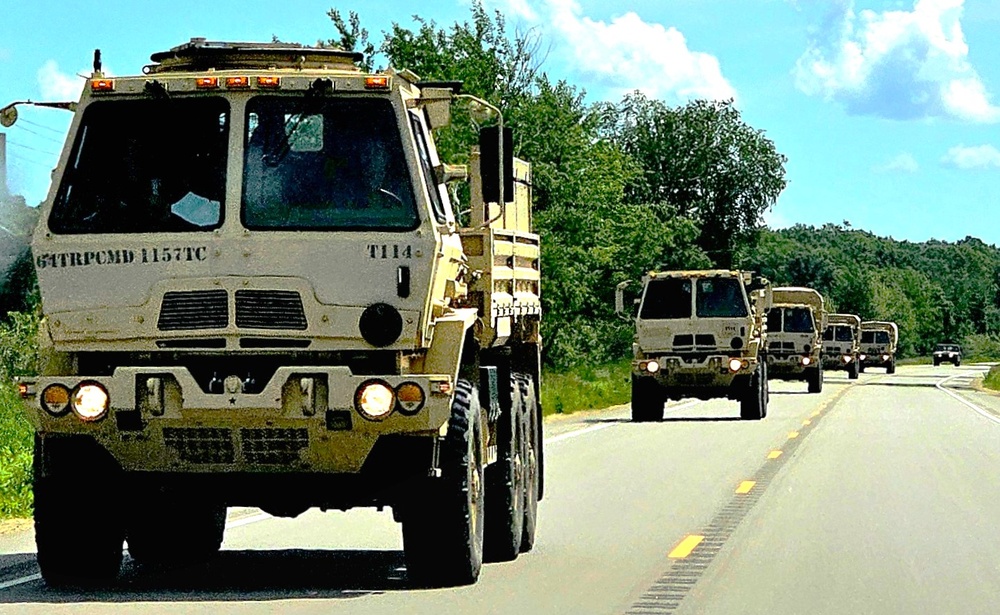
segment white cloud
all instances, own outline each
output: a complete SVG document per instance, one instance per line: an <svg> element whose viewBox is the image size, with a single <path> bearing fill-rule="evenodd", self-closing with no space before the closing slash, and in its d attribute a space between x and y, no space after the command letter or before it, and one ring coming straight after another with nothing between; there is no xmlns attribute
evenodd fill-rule
<svg viewBox="0 0 1000 615"><path fill-rule="evenodd" d="M710 54L689 49L684 35L676 28L643 21L636 12L628 12L606 21L593 19L584 15L578 0L501 0L506 11L523 19L543 31L555 42L550 54L560 57L582 80L587 89L596 89L607 95L616 96L638 89L649 96L675 102L697 99L723 100L736 97L736 91L723 75L717 58Z"/></svg>
<svg viewBox="0 0 1000 615"><path fill-rule="evenodd" d="M75 74L67 74L60 71L56 61L48 59L37 72L38 85L43 100L76 100L80 97L85 81Z"/></svg>
<svg viewBox="0 0 1000 615"><path fill-rule="evenodd" d="M941 161L946 166L961 169L1000 169L1000 150L991 145L969 146L960 145L951 148Z"/></svg>
<svg viewBox="0 0 1000 615"><path fill-rule="evenodd" d="M875 167L876 172L889 173L916 173L920 168L919 164L912 154L904 151L886 163Z"/></svg>
<svg viewBox="0 0 1000 615"><path fill-rule="evenodd" d="M912 10L855 11L853 0L840 3L838 12L815 31L809 47L799 59L794 70L797 85L803 92L843 103L851 113L899 119L919 119L931 117L950 117L973 122L1000 122L1000 109L991 103L989 94L979 75L968 60L969 49L964 37L961 22L964 0L915 0Z"/></svg>

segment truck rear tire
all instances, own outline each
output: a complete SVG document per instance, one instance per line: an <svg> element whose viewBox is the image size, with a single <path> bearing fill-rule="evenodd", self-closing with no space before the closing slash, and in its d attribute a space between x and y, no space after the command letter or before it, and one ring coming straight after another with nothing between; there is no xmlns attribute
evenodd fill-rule
<svg viewBox="0 0 1000 615"><path fill-rule="evenodd" d="M762 365L758 365L758 367L752 375L750 379L750 383L740 402L740 416L741 420L759 420L763 419L766 413L767 394L765 369Z"/></svg>
<svg viewBox="0 0 1000 615"><path fill-rule="evenodd" d="M823 388L823 371L821 367L817 367L809 371L807 376L808 390L809 393L821 393Z"/></svg>
<svg viewBox="0 0 1000 615"><path fill-rule="evenodd" d="M653 378L638 378L633 374L631 388L631 416L633 422L646 422L661 421L663 417L665 398L662 389Z"/></svg>
<svg viewBox="0 0 1000 615"><path fill-rule="evenodd" d="M527 428L525 442L525 495L524 518L520 548L522 554L531 551L534 545L537 522L537 509L541 491L541 483L542 469L540 462L540 456L542 444L541 431L541 416L536 399L534 384L529 376L519 376L515 382L523 397Z"/></svg>
<svg viewBox="0 0 1000 615"><path fill-rule="evenodd" d="M446 587L471 584L477 580L483 563L484 493L481 423L481 411L476 390L467 380L458 380L448 430L440 451L441 478L429 479L417 487L404 513L402 527L407 576L412 583L425 587Z"/></svg>
<svg viewBox="0 0 1000 615"><path fill-rule="evenodd" d="M520 552L525 515L526 493L525 479L526 435L526 421L523 395L517 382L511 381L511 403L509 411L502 414L497 427L497 462L485 469L485 494L484 560L489 563L515 560Z"/></svg>
<svg viewBox="0 0 1000 615"><path fill-rule="evenodd" d="M170 567L205 561L217 554L223 541L227 509L225 505L217 502L201 502L172 490L155 488L139 495L135 512L131 517L126 537L130 556L140 565Z"/></svg>

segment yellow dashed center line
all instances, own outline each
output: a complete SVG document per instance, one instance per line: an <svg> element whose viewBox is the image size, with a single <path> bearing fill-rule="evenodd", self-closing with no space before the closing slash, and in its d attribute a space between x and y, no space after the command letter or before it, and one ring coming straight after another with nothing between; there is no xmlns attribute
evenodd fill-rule
<svg viewBox="0 0 1000 615"><path fill-rule="evenodd" d="M743 481L736 490L735 494L745 494L749 493L756 484L756 481Z"/></svg>
<svg viewBox="0 0 1000 615"><path fill-rule="evenodd" d="M669 553L668 557L672 559L681 559L685 558L704 540L704 536L700 535L688 535Z"/></svg>
<svg viewBox="0 0 1000 615"><path fill-rule="evenodd" d="M799 432L795 431L791 431L793 432L789 432L788 437L790 439L794 439L798 437L799 436Z"/></svg>
<svg viewBox="0 0 1000 615"><path fill-rule="evenodd" d="M822 411L815 411L811 416L812 418L816 418L820 416L821 412Z"/></svg>
<svg viewBox="0 0 1000 615"><path fill-rule="evenodd" d="M784 451L778 450L773 450L768 454L767 458L770 459L776 459L782 455Z"/></svg>
<svg viewBox="0 0 1000 615"><path fill-rule="evenodd" d="M803 421L803 426L807 426L811 425L812 421L808 419L807 419Z"/></svg>

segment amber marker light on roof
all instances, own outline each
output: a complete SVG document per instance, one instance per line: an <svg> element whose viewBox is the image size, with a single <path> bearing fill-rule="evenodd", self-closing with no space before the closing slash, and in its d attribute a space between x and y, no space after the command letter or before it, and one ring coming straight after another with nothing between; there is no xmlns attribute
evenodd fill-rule
<svg viewBox="0 0 1000 615"><path fill-rule="evenodd" d="M389 85L389 78L386 76L371 76L365 78L365 89L388 89Z"/></svg>
<svg viewBox="0 0 1000 615"><path fill-rule="evenodd" d="M91 79L91 89L95 92L105 92L114 91L115 83L113 79Z"/></svg>
<svg viewBox="0 0 1000 615"><path fill-rule="evenodd" d="M258 76L257 79L257 85L259 88L276 89L280 87L280 77L274 76Z"/></svg>
<svg viewBox="0 0 1000 615"><path fill-rule="evenodd" d="M232 89L249 88L249 78L244 76L240 76L238 77L226 77L226 87Z"/></svg>
<svg viewBox="0 0 1000 615"><path fill-rule="evenodd" d="M219 87L218 77L200 77L195 80L197 88L202 89L211 89Z"/></svg>

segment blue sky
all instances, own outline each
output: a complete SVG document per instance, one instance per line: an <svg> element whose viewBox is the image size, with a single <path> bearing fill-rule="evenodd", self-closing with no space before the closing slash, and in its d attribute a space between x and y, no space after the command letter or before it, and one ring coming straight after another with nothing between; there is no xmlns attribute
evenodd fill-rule
<svg viewBox="0 0 1000 615"><path fill-rule="evenodd" d="M541 36L545 72L586 89L589 100L614 100L636 88L676 104L692 98L735 98L747 122L767 133L786 156L789 186L767 218L773 225L841 223L906 240L958 239L971 235L1000 244L1000 225L990 222L1000 202L1000 1L988 0L638 0L611 3L588 0L490 0L486 5L503 10L512 26ZM444 25L469 17L468 0L444 0L432 3L373 0L354 4L309 0L280 3L250 0L69 2L65 0L4 0L0 26L0 104L17 99L50 100L76 97L84 82L74 74L88 72L94 47L102 49L106 68L116 75L137 73L151 54L199 36L220 40L285 40L309 42L334 36L325 11L357 9L376 43L393 20L408 25L417 5L422 16ZM20 122L8 130L11 186L35 204L44 198L69 115L59 111L23 108Z"/></svg>

